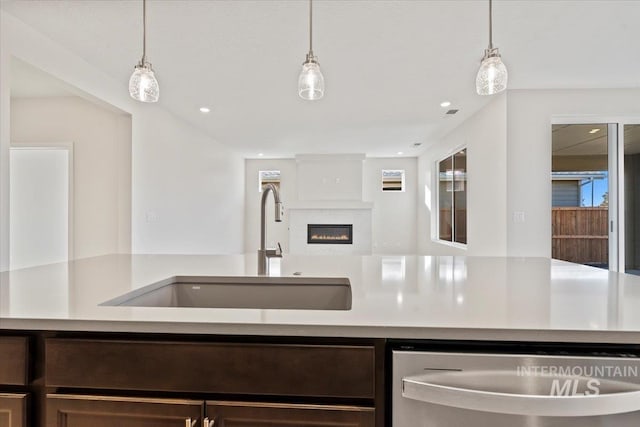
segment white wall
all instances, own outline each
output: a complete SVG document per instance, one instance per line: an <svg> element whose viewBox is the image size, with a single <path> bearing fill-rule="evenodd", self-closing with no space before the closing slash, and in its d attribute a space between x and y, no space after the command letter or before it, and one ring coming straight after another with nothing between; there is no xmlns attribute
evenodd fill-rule
<svg viewBox="0 0 640 427"><path fill-rule="evenodd" d="M159 107L146 113L134 115L133 128L133 176L132 239L133 251L139 253L221 254L228 253L242 253L244 234L244 187L243 158Z"/></svg>
<svg viewBox="0 0 640 427"><path fill-rule="evenodd" d="M416 214L417 204L417 158L367 158L364 164L363 200L375 203L372 214L373 236L372 235L373 253L382 254L406 254L415 253L417 238ZM382 191L382 173L383 169L400 170L405 170L405 192Z"/></svg>
<svg viewBox="0 0 640 427"><path fill-rule="evenodd" d="M553 122L600 123L621 120L640 123L640 89L587 89L581 90L511 90L499 97L444 138L431 146L419 159L418 251L427 254L446 254L532 256L551 257L551 127ZM469 181L468 204L468 247L466 251L432 241L430 231L434 232L435 217L431 217L431 208L435 209L434 164L445 155L464 145L468 147L468 175ZM513 215L518 212L524 213L524 222L514 222Z"/></svg>
<svg viewBox="0 0 640 427"><path fill-rule="evenodd" d="M590 118L599 123L635 116L635 120L640 119L640 89L593 89L589 90L514 90L508 92L508 109L507 113L508 141L507 160L508 164L507 183L507 206L509 219L516 212L525 212L525 223L507 222L508 236L508 254L514 256L551 256L551 185L550 181L551 163L551 129L552 121L561 117L570 121L571 117L583 121Z"/></svg>
<svg viewBox="0 0 640 427"><path fill-rule="evenodd" d="M341 200L362 200L363 188L363 162L365 158L364 154L335 154L331 155L296 155L298 187L298 200L328 200L332 201Z"/></svg>
<svg viewBox="0 0 640 427"><path fill-rule="evenodd" d="M132 250L136 252L180 252L237 253L243 250L244 198L242 193L244 177L241 157L227 148L166 111L161 106L137 103L128 96L125 82L116 80L0 9L0 271L8 267L8 189L8 152L10 141L10 60L14 56L76 87L90 96L101 100L132 115L132 163ZM156 222L146 222L149 211Z"/></svg>
<svg viewBox="0 0 640 427"><path fill-rule="evenodd" d="M418 159L418 202L417 219L418 253L430 255L446 255L451 254L489 256L505 256L507 251L507 181L506 151L507 147L507 96L499 95L489 104L467 120L448 135L431 145ZM436 241L437 235L436 221L437 217L437 189L436 174L438 161L464 147L467 147L467 205L468 209L467 222L468 246L464 249Z"/></svg>
<svg viewBox="0 0 640 427"><path fill-rule="evenodd" d="M185 125L171 121L171 115L160 110L154 117L144 116L140 120L139 144L134 146L133 229L133 247L135 252L148 253L239 253L243 252L244 226L244 190L243 159L201 133Z"/></svg>
<svg viewBox="0 0 640 427"><path fill-rule="evenodd" d="M131 246L131 116L105 109L79 97L52 97L48 98L16 98L11 100L11 142L25 144L51 143L62 142L73 143L73 191L74 205L72 214L73 222L73 257L81 258L117 252L123 249L127 252Z"/></svg>
<svg viewBox="0 0 640 427"><path fill-rule="evenodd" d="M333 200L345 200L347 193L350 200L373 202L373 253L414 253L416 246L416 195L417 163L415 158L366 158L362 167L357 173L358 178L353 180L357 185L349 186L349 190ZM310 183L322 183L322 178L327 178L327 186L343 169L334 170L330 164L325 164L323 170L308 174L305 180L299 180L299 171L306 167L306 162L301 163L293 159L255 159L245 161L246 227L245 251L250 252L255 251L259 245L260 194L258 190L258 174L260 170L281 170L281 187L280 194L284 204L286 214L282 223L274 223L273 218L273 202L270 196L267 205L267 247L274 247L277 242L281 242L284 250L288 253L288 232L289 222L286 205L300 201L298 195L301 191L301 181L307 182L306 196L303 200L327 200L327 193L322 189L316 192ZM381 169L405 169L406 192L381 192ZM362 188L362 195L358 199L354 191L355 186ZM348 175L341 174L341 182ZM362 160L357 160L358 164L362 164Z"/></svg>
<svg viewBox="0 0 640 427"><path fill-rule="evenodd" d="M0 272L9 268L10 246L9 234L10 230L9 218L10 214L9 197L10 192L9 179L9 162L10 158L9 154L10 140L10 85L11 83L9 71L11 66L11 55L9 31L10 21L4 12L0 9Z"/></svg>

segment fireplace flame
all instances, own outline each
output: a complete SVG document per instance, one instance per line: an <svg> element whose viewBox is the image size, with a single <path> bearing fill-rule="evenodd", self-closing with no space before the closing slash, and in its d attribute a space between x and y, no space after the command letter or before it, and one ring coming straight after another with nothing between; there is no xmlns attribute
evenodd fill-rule
<svg viewBox="0 0 640 427"><path fill-rule="evenodd" d="M347 235L336 235L338 236L330 235L322 235L315 234L311 235L311 240L349 240L349 236Z"/></svg>

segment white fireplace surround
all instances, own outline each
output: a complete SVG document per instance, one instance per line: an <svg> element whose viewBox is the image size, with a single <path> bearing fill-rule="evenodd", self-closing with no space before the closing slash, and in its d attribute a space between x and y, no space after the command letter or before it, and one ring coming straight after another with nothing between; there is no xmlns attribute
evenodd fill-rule
<svg viewBox="0 0 640 427"><path fill-rule="evenodd" d="M363 202L363 163L366 158L364 154L346 154L334 155L302 154L296 156L297 174L298 200L286 203L289 219L289 250L290 254L311 255L367 255L372 253L372 214L373 202ZM307 230L308 224L353 224L353 244L307 244Z"/></svg>
<svg viewBox="0 0 640 427"><path fill-rule="evenodd" d="M369 255L372 251L372 211L373 203L350 201L306 201L293 203L288 207L289 223L289 250L291 254L310 255ZM353 224L353 244L307 244L307 224Z"/></svg>

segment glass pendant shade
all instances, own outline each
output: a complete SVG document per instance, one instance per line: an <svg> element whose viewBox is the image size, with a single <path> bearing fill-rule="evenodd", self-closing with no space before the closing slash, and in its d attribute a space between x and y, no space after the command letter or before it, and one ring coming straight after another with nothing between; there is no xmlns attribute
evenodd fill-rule
<svg viewBox="0 0 640 427"><path fill-rule="evenodd" d="M135 69L129 81L129 92L132 98L139 101L148 103L157 102L159 98L159 86L151 66L148 62L144 62L135 66Z"/></svg>
<svg viewBox="0 0 640 427"><path fill-rule="evenodd" d="M317 100L323 97L325 89L323 76L318 63L314 61L307 60L303 65L298 81L298 93L301 98L307 100Z"/></svg>
<svg viewBox="0 0 640 427"><path fill-rule="evenodd" d="M131 97L136 100L141 102L150 103L157 102L159 98L159 85L151 65L147 60L146 51L146 0L142 0L143 10L142 14L143 23L142 58L134 68L134 71L129 80L129 92Z"/></svg>
<svg viewBox="0 0 640 427"><path fill-rule="evenodd" d="M505 90L507 86L508 75L506 67L502 61L497 49L487 49L476 77L476 90L479 95L490 95L498 93Z"/></svg>

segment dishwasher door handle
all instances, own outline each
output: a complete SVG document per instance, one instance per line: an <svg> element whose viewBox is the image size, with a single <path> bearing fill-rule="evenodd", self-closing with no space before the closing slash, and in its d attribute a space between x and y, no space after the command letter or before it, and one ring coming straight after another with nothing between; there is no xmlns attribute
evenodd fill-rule
<svg viewBox="0 0 640 427"><path fill-rule="evenodd" d="M523 376L511 371L456 371L441 373L443 372L406 377L402 378L402 397L428 403L458 408L505 414L532 416L575 417L584 416L602 416L629 412L640 411L640 384L589 377L557 376Z"/></svg>

